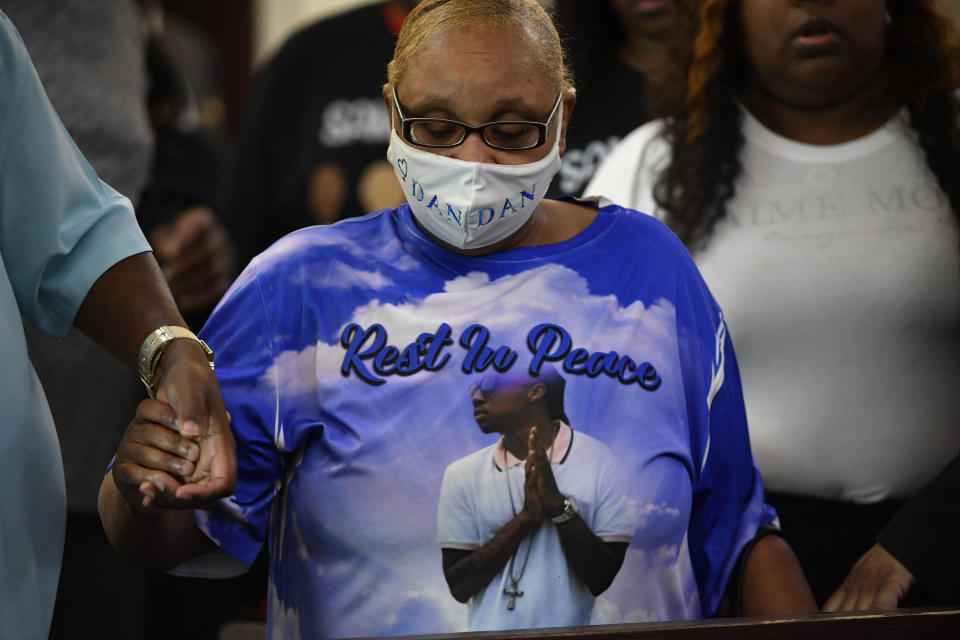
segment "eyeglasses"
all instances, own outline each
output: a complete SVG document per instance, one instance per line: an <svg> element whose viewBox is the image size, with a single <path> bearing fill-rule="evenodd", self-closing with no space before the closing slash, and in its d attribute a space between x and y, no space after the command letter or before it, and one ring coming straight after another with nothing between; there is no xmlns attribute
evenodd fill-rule
<svg viewBox="0 0 960 640"><path fill-rule="evenodd" d="M483 397L487 397L499 387L497 376L486 376L472 383L468 388L470 397L472 397L479 391Z"/></svg>
<svg viewBox="0 0 960 640"><path fill-rule="evenodd" d="M408 118L403 115L394 86L393 90L394 104L401 121L401 132L404 139L416 145L432 148L448 148L457 146L463 143L469 133L479 132L485 143L492 148L502 150L528 150L542 146L546 140L550 124L561 103L562 93L558 95L556 102L545 122L521 121L496 121L474 126L455 120L435 118Z"/></svg>

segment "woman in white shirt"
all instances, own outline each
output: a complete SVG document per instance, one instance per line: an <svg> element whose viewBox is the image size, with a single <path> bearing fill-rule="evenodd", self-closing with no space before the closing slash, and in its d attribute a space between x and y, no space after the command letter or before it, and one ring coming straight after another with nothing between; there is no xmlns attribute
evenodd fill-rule
<svg viewBox="0 0 960 640"><path fill-rule="evenodd" d="M960 54L947 21L930 3L863 0L840 3L706 0L690 18L691 32L683 107L671 118L643 125L613 151L585 191L664 218L688 246L723 308L737 344L754 452L787 537L795 547L821 604L837 588L858 557L876 544L878 533L903 501L928 481L960 448L960 328L960 269L957 216L960 211L960 102L954 89L960 84ZM931 549L930 568L914 566L894 585L898 600L916 580L937 572L938 553Z"/></svg>

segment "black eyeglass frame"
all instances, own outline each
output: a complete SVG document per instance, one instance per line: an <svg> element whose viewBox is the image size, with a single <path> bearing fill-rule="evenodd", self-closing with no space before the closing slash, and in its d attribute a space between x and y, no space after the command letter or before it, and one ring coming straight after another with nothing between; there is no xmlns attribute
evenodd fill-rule
<svg viewBox="0 0 960 640"><path fill-rule="evenodd" d="M402 137L408 142L421 147L432 148L450 148L458 146L464 142L470 133L479 132L484 143L491 148L508 151L524 151L538 148L545 143L553 119L562 101L563 93L558 94L557 100L545 122L525 121L521 120L511 121L493 121L475 126L451 119L415 117L411 118L405 117L400 107L395 85L392 90L395 108L400 119ZM538 135L536 143L528 146L518 147L505 147L491 143L486 137L485 130L493 125L525 125L534 126L537 130ZM422 122L434 122L458 125L464 130L458 142L447 144L432 144L417 142L411 138L410 132L413 125Z"/></svg>

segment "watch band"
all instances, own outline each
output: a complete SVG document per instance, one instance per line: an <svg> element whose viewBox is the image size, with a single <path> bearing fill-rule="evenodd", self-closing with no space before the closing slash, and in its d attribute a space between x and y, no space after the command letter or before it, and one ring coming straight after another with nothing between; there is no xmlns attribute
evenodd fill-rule
<svg viewBox="0 0 960 640"><path fill-rule="evenodd" d="M551 517L551 521L556 524L560 524L566 522L579 513L578 506L573 498L569 496L565 496L563 501L564 507L563 511L559 514Z"/></svg>
<svg viewBox="0 0 960 640"><path fill-rule="evenodd" d="M138 366L140 377L146 388L148 395L152 398L156 397L157 371L159 362L167 346L171 341L179 339L188 339L197 342L203 349L208 359L211 369L214 369L214 355L211 349L191 331L185 328L177 326L161 326L149 334L141 345L138 358Z"/></svg>

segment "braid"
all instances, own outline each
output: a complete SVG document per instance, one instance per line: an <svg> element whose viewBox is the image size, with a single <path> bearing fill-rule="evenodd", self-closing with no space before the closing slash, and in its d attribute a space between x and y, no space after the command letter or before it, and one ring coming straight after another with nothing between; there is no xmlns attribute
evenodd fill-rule
<svg viewBox="0 0 960 640"><path fill-rule="evenodd" d="M960 87L960 48L950 20L942 14L931 0L890 2L891 25L889 33L888 54L892 60L899 61L895 71L909 116L928 165L946 196L954 216L960 220L960 97L957 92Z"/></svg>
<svg viewBox="0 0 960 640"><path fill-rule="evenodd" d="M654 196L657 203L666 213L666 221L688 246L697 246L705 240L716 223L725 214L725 204L734 195L734 182L743 169L738 155L744 143L741 128L742 113L734 95L741 84L739 70L742 56L739 49L734 3L727 0L704 0L697 14L687 13L687 19L700 27L694 42L687 67L684 104L666 124L665 135L672 149L671 161L654 187Z"/></svg>
<svg viewBox="0 0 960 640"><path fill-rule="evenodd" d="M686 136L684 142L687 146L692 144L705 133L709 125L709 118L707 94L707 87L720 71L723 63L723 56L719 46L723 33L724 24L723 20L724 2L714 1L702 4L700 10L700 22L703 26L694 42L692 59L689 65L685 106L688 116Z"/></svg>

